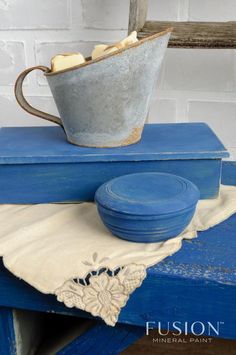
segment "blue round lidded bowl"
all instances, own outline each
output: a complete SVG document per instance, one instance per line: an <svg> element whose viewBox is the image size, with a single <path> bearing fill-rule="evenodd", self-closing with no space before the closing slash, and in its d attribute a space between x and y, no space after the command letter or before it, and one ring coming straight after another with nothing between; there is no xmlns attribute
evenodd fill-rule
<svg viewBox="0 0 236 355"><path fill-rule="evenodd" d="M100 186L96 192L95 199L100 217L105 225L115 236L129 241L149 243L163 241L174 237L180 234L187 226L193 217L200 194L198 189L191 181L175 175L162 173L151 172L149 173L138 173L121 176L113 179Z"/></svg>

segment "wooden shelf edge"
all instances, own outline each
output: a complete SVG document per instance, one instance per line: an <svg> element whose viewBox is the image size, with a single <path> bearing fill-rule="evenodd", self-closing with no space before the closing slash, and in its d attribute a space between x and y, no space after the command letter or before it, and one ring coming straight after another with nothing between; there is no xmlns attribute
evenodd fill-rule
<svg viewBox="0 0 236 355"><path fill-rule="evenodd" d="M172 33L170 38L168 47L173 48L213 48L217 49L224 48L236 48L236 22L182 22L160 21L147 21L142 29L138 33L138 38L143 38L157 32L160 32L164 30L169 27L173 27L174 29Z"/></svg>

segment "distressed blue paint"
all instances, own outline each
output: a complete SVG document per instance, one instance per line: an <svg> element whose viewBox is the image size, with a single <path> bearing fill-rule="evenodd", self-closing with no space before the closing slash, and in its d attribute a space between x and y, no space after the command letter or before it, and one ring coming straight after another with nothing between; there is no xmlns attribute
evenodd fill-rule
<svg viewBox="0 0 236 355"><path fill-rule="evenodd" d="M116 148L96 148L78 147L67 143L63 130L59 127L6 127L0 129L0 164L12 164L67 163L84 162L139 161L185 159L218 159L229 156L226 149L208 126L204 123L179 123L177 124L146 124L141 141L135 144L128 146Z"/></svg>
<svg viewBox="0 0 236 355"><path fill-rule="evenodd" d="M184 241L182 250L148 270L148 275L142 286L136 290L123 310L119 318L119 322L143 326L146 320L166 322L176 320L192 322L198 320L215 322L220 321L225 322L219 337L236 339L236 312L235 308L236 290L236 277L235 271L236 267L235 248L236 215L215 227L199 234L197 239L190 241ZM24 282L16 278L1 266L0 271L0 304L4 306L48 312L54 312L85 317L92 317L88 314L75 309L66 308L60 303L56 301L54 296L41 294ZM223 182L230 180L230 184L236 185L236 163L223 163Z"/></svg>
<svg viewBox="0 0 236 355"><path fill-rule="evenodd" d="M56 355L73 355L77 354L84 355L90 354L97 355L105 355L118 354L145 334L145 330L141 327L119 324L115 327L111 327L107 326L103 323L97 322L94 326L77 338L64 348L59 351Z"/></svg>
<svg viewBox="0 0 236 355"><path fill-rule="evenodd" d="M192 322L197 320L214 322L220 321L224 322L219 336L225 338L236 339L236 311L235 307L236 291L236 260L235 256L236 242L236 214L229 219L217 226L199 234L197 239L189 241L184 241L182 249L177 253L148 270L148 275L142 286L136 290L121 313L118 321L124 324L128 323L134 325L144 326L146 321L161 321L163 325L176 320L184 322ZM90 314L74 309L66 308L51 295L44 295L12 275L0 264L0 305L10 307L47 312L54 312L76 316L91 318ZM223 182L236 186L236 163L223 162ZM12 326L8 330L5 326L5 338L11 334ZM4 319L5 315L1 307L0 318Z"/></svg>
<svg viewBox="0 0 236 355"><path fill-rule="evenodd" d="M201 198L208 198L217 196L219 187L221 168L221 158L228 154L223 146L208 126L202 123L192 124L164 124L146 125L144 131L142 140L138 143L127 147L97 149L76 147L66 142L63 131L58 127L44 127L4 128L0 129L0 184L1 188L0 203L38 203L72 201L92 201L96 190L101 184L115 177L130 173L143 172L163 172L175 174L191 180L199 189L201 193ZM199 137L199 139L192 139L192 137Z"/></svg>
<svg viewBox="0 0 236 355"><path fill-rule="evenodd" d="M222 183L228 185L236 185L236 162L234 161L226 161L228 162L223 162L222 180Z"/></svg>
<svg viewBox="0 0 236 355"><path fill-rule="evenodd" d="M201 198L217 197L220 180L221 163L220 159L205 160L183 160L153 161L113 162L108 164L104 162L87 164L88 163L73 164L69 163L61 164L32 164L24 165L14 164L0 165L0 184L1 188L0 197L0 203L41 203L71 201L93 201L95 192L100 185L113 178L126 174L142 172L159 172L172 173L181 176L190 180L198 187L201 193Z"/></svg>
<svg viewBox="0 0 236 355"><path fill-rule="evenodd" d="M123 239L136 242L158 242L166 240L179 234L186 228L193 216L200 193L196 186L191 182L176 175L159 173L140 173L126 175L113 179L99 187L95 195L98 211L103 222L110 231L115 235Z"/></svg>
<svg viewBox="0 0 236 355"><path fill-rule="evenodd" d="M11 308L0 307L0 354L3 355L17 355L16 348L15 336L14 327L13 312Z"/></svg>
<svg viewBox="0 0 236 355"><path fill-rule="evenodd" d="M149 269L147 277L141 287L136 290L121 313L118 322L144 326L146 321L152 321L171 322L175 320L192 322L198 320L205 322L213 322L220 321L225 322L219 337L236 339L236 330L235 326L236 318L235 300L236 296L236 278L235 274L236 262L234 253L235 245L236 216L206 232L200 233L199 238L190 242L185 241L183 247L180 251L156 266ZM5 306L47 312L53 312L90 318L92 316L81 311L64 307L61 303L57 302L54 296L41 294L25 283L17 279L6 270L1 267L0 278L0 304ZM212 250L212 244L215 240L216 247ZM179 253L183 254L179 260ZM201 242L202 247L198 247Z"/></svg>

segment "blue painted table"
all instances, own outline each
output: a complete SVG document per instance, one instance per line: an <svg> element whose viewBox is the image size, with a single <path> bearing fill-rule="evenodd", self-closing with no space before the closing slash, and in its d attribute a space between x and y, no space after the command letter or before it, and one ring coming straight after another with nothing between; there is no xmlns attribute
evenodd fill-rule
<svg viewBox="0 0 236 355"><path fill-rule="evenodd" d="M114 328L106 326L103 322L99 322L59 352L57 354L116 354L143 335L146 321L161 322L164 328L168 322L178 321L182 322L182 330L185 322L192 323L196 321L210 322L215 326L217 322L221 322L219 337L231 339L236 339L236 309L235 305L236 297L236 260L235 256L236 244L236 214L226 221L208 231L200 233L198 238L190 241L184 241L182 249L177 253L148 270L148 275L141 287L134 292L127 305L122 311L119 318L119 324ZM15 354L14 341L14 334L12 308L57 313L90 318L88 314L79 310L66 308L51 295L44 295L10 274L1 264L0 274L0 355ZM223 184L236 185L236 162L224 162L223 167Z"/></svg>

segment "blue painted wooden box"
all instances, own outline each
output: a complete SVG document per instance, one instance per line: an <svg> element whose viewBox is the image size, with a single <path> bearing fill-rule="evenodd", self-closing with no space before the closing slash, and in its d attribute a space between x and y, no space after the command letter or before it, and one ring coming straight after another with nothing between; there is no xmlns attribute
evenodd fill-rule
<svg viewBox="0 0 236 355"><path fill-rule="evenodd" d="M144 129L142 139L139 143L125 147L113 148L88 148L75 146L67 142L63 130L59 127L39 127L1 128L0 133L0 203L38 203L72 201L92 201L96 190L101 184L117 176L132 173L153 171L171 173L187 178L197 185L201 194L201 198L215 198L218 193L221 175L221 159L229 155L224 147L207 125L203 123L180 123L178 124L147 124Z"/></svg>

